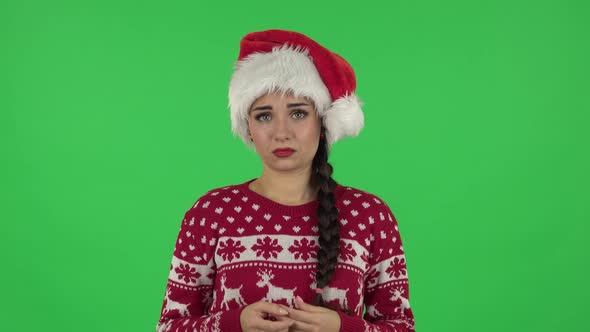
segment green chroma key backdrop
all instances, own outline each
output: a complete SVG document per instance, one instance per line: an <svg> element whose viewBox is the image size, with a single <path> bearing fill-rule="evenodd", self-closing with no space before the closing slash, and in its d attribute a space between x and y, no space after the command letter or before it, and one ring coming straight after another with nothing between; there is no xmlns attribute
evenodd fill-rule
<svg viewBox="0 0 590 332"><path fill-rule="evenodd" d="M2 331L154 331L161 308L174 245L182 217L198 197L211 188L240 183L259 176L262 167L257 155L231 134L226 91L241 37L248 32L276 28L301 31L344 57L354 66L367 122L360 136L337 142L330 157L336 181L377 194L387 201L398 220L407 259L411 302L418 331L585 331L590 289L588 285L589 159L589 5L583 1L322 1L63 1L8 0L0 2L0 89L1 187Z"/></svg>

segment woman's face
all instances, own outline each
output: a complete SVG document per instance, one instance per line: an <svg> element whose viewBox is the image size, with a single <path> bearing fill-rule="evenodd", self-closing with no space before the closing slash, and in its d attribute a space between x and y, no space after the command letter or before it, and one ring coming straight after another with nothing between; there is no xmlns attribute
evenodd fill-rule
<svg viewBox="0 0 590 332"><path fill-rule="evenodd" d="M317 115L315 108L311 100L303 97L297 99L291 94L283 94L276 92L259 97L251 106L248 117L248 125L250 136L265 167L277 172L304 171L310 168L318 147L321 128L321 120ZM284 148L293 149L292 154L275 154L275 150Z"/></svg>

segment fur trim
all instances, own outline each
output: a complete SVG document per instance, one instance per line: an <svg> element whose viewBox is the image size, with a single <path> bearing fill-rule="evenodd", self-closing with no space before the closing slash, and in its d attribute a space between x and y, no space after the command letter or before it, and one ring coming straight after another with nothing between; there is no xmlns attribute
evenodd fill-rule
<svg viewBox="0 0 590 332"><path fill-rule="evenodd" d="M249 146L253 146L249 139L247 122L249 109L256 99L273 91L291 92L297 97L305 96L313 100L320 116L331 104L331 97L306 49L298 47L294 48L286 44L280 47L275 47L271 53L254 53L236 63L235 70L230 83L229 92L229 107L231 111L232 130L234 134L240 137Z"/></svg>
<svg viewBox="0 0 590 332"><path fill-rule="evenodd" d="M332 105L330 109L326 111L323 117L323 122L326 129L326 137L329 147L335 142L346 136L358 136L361 130L364 126L364 116L361 106L362 108L363 103L356 94L351 94L337 99Z"/></svg>
<svg viewBox="0 0 590 332"><path fill-rule="evenodd" d="M316 109L326 129L326 137L329 147L338 140L346 136L357 136L364 125L364 116L361 108L362 103L355 93L340 98L333 102L329 91L320 76L307 49L284 44L276 47L269 53L253 53L236 63L229 87L229 106L233 134L240 137L247 146L253 149L254 145L249 139L247 122L249 109L256 99L268 93L275 91L292 93L297 97L307 97L314 101Z"/></svg>

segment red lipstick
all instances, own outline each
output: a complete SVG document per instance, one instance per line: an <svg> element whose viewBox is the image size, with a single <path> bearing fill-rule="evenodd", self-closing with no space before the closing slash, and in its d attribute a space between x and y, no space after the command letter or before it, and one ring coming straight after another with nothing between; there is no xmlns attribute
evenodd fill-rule
<svg viewBox="0 0 590 332"><path fill-rule="evenodd" d="M278 148L273 151L273 153L275 156L283 158L291 156L291 155L296 151L290 148Z"/></svg>

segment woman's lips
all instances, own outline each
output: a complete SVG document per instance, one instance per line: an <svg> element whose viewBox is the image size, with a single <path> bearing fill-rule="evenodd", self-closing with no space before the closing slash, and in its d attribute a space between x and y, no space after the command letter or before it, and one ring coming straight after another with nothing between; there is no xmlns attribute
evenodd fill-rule
<svg viewBox="0 0 590 332"><path fill-rule="evenodd" d="M273 153L275 156L283 158L288 157L294 153L295 151L291 149L278 149L274 151L273 152Z"/></svg>

